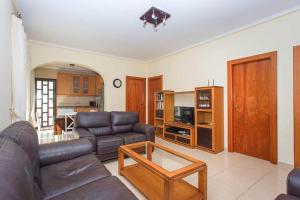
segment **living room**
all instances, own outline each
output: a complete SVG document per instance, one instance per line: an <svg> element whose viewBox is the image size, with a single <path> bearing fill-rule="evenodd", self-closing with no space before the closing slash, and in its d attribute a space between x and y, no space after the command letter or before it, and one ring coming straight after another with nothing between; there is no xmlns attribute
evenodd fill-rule
<svg viewBox="0 0 300 200"><path fill-rule="evenodd" d="M163 1L159 0L145 2L135 1L68 1L3 0L0 4L0 53L2 94L0 127L1 135L0 159L10 160L0 170L7 181L0 181L0 199L213 199L300 199L300 142L300 122L298 101L300 96L300 30L299 26L300 10L300 1L271 0L242 2L230 1ZM71 80L70 93L60 93L61 98L55 98L55 106L45 109L37 106L36 91L41 90L35 86L35 81L54 80L57 87L68 85L56 78L36 72L41 69L54 70L61 68L57 73L74 72L74 68L80 69L79 90L84 91L84 77L100 75L103 95L98 93L74 95L74 76ZM94 109L63 114L63 122L55 121L59 101L66 96L69 101L62 103L63 107L83 105ZM38 154L39 172L33 169L32 181L26 182L25 174L17 173L23 165L31 169L36 167L31 150ZM96 167L86 174L78 174L74 177L71 173L86 168L77 163L93 163ZM44 127L39 128L38 121L43 124L43 117L37 117L37 108L48 117ZM30 143L17 132L37 140L40 144ZM59 177L58 173L64 173L69 169L71 179ZM19 161L7 153L6 148L13 149ZM47 132L45 145L40 139L42 131ZM49 108L54 110L55 117L49 121ZM148 183L135 176L150 176ZM47 83L43 84L47 89L47 94L52 91ZM17 188L22 184L29 185L33 187ZM102 104L95 103L100 95ZM15 178L21 179L19 184L13 182ZM30 159L21 158L27 153ZM73 138L64 138L69 133ZM65 172L56 171L60 167ZM115 192L110 186L117 187Z"/></svg>

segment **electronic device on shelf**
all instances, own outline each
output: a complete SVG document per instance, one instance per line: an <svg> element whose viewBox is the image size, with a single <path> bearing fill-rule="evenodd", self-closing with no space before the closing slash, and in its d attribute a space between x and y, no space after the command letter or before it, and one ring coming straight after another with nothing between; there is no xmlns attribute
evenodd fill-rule
<svg viewBox="0 0 300 200"><path fill-rule="evenodd" d="M170 127L166 128L166 131L171 133L183 135L190 135L190 130L176 127Z"/></svg>
<svg viewBox="0 0 300 200"><path fill-rule="evenodd" d="M174 117L175 121L176 121L189 124L194 124L194 107L187 107L175 106L174 109Z"/></svg>

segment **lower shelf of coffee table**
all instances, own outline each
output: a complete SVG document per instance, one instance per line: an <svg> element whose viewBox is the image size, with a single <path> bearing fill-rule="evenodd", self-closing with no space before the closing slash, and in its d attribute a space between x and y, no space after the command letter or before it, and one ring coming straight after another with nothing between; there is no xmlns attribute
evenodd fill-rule
<svg viewBox="0 0 300 200"><path fill-rule="evenodd" d="M126 178L142 193L149 199L154 200L164 200L164 180L156 174L144 167L140 164L133 164L135 165L126 166L120 173ZM174 200L202 200L203 196L197 189L197 188L183 180L179 180L174 183Z"/></svg>

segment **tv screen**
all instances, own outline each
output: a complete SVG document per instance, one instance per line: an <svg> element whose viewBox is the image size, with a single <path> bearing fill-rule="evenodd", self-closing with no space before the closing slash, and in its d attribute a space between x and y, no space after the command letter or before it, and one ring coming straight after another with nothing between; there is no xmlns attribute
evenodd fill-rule
<svg viewBox="0 0 300 200"><path fill-rule="evenodd" d="M175 106L174 111L174 115L175 121L179 121L183 123L194 124L194 107L183 107Z"/></svg>

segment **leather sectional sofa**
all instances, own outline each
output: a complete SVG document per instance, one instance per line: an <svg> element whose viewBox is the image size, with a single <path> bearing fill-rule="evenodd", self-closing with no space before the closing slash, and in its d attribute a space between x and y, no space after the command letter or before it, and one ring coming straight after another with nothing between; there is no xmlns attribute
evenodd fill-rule
<svg viewBox="0 0 300 200"><path fill-rule="evenodd" d="M0 199L7 200L39 200L43 199L50 200L69 200L67 199L78 200L86 199L93 200L135 200L137 199L131 191L116 177L112 175L92 152L92 145L87 139L81 139L42 145L38 146L38 140L36 132L28 122L17 122L0 133Z"/></svg>
<svg viewBox="0 0 300 200"><path fill-rule="evenodd" d="M300 169L298 168L293 170L289 173L289 174L287 178L287 194L282 194L277 197L276 200L300 200Z"/></svg>
<svg viewBox="0 0 300 200"><path fill-rule="evenodd" d="M144 141L155 141L155 137L154 132L155 130L153 126L139 123L139 118L138 113L134 112L94 112L89 113L77 113L75 120L75 126L74 131L78 133L81 138L85 138L89 140L93 146L93 150L98 156L101 161L117 158L118 154L118 149L120 145L127 144Z"/></svg>

